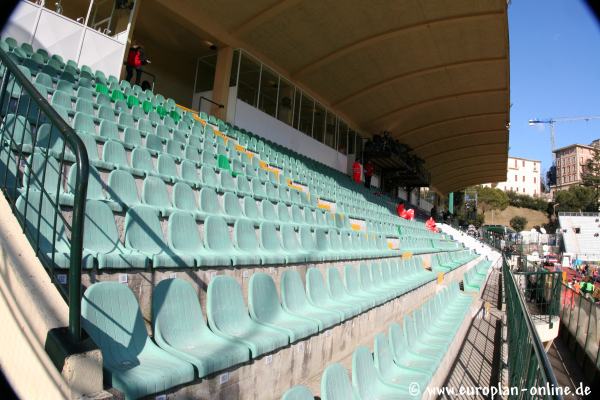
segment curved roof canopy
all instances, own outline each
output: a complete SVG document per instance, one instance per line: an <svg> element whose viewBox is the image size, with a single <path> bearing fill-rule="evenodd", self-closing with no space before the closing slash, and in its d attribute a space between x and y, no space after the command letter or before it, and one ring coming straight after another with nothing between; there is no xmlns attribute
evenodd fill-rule
<svg viewBox="0 0 600 400"><path fill-rule="evenodd" d="M433 188L445 193L475 184L505 180L508 151L509 93L509 61L507 0L304 0L157 0L188 23L198 27L224 44L245 49L307 90L320 101L367 132L391 131L392 136L412 147L426 162Z"/></svg>

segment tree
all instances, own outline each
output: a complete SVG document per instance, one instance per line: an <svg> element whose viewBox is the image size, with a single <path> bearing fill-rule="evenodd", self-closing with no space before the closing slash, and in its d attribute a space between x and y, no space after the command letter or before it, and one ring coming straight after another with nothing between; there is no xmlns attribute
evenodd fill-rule
<svg viewBox="0 0 600 400"><path fill-rule="evenodd" d="M520 232L524 229L528 222L526 218L521 216L515 216L509 221L510 225L515 231Z"/></svg>
<svg viewBox="0 0 600 400"><path fill-rule="evenodd" d="M509 199L506 193L499 189L488 187L479 187L477 195L478 207L484 214L486 211L497 210L504 210L509 204Z"/></svg>
<svg viewBox="0 0 600 400"><path fill-rule="evenodd" d="M583 185L592 189L594 194L594 202L596 206L600 197L600 147L596 147L592 151L593 155L586 163L583 169L582 177L582 181Z"/></svg>
<svg viewBox="0 0 600 400"><path fill-rule="evenodd" d="M547 170L546 175L546 183L548 187L556 185L556 181L557 175L556 167L554 164Z"/></svg>
<svg viewBox="0 0 600 400"><path fill-rule="evenodd" d="M595 211L597 205L595 195L595 191L593 188L584 186L573 186L566 190L562 190L555 192L554 199L554 204L558 203L557 211L579 212L584 211Z"/></svg>

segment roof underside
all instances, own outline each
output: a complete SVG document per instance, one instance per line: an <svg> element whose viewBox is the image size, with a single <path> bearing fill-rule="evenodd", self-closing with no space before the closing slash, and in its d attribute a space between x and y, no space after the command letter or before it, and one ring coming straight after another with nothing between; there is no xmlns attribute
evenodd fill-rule
<svg viewBox="0 0 600 400"><path fill-rule="evenodd" d="M330 0L310 1L286 0L156 0L180 18L180 22L201 29L225 44L247 50L307 90L320 101L366 132L377 133L386 129L398 140L411 146L426 162L426 168L431 172L431 186L444 193L475 184L505 180L508 152L509 90L509 60L507 7L506 0Z"/></svg>

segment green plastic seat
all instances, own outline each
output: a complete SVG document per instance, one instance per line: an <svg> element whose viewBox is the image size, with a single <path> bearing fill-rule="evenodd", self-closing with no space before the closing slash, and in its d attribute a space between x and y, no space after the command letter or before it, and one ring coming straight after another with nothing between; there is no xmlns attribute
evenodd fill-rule
<svg viewBox="0 0 600 400"><path fill-rule="evenodd" d="M388 301L396 297L395 291L388 288L376 286L373 281L371 272L372 266L369 266L365 263L361 263L359 266L359 276L361 287L366 291L372 293L379 298L382 298Z"/></svg>
<svg viewBox="0 0 600 400"><path fill-rule="evenodd" d="M96 135L96 126L93 117L90 115L79 112L76 112L73 121L73 129L79 134Z"/></svg>
<svg viewBox="0 0 600 400"><path fill-rule="evenodd" d="M146 136L145 145L146 149L152 153L152 154L157 155L163 152L164 151L164 147L163 142L160 137L157 136L153 134L147 134Z"/></svg>
<svg viewBox="0 0 600 400"><path fill-rule="evenodd" d="M52 96L51 102L52 106L56 109L61 108L65 110L69 113L73 112L72 107L72 101L70 95L62 91L56 90Z"/></svg>
<svg viewBox="0 0 600 400"><path fill-rule="evenodd" d="M194 259L197 267L225 265L229 265L230 259L225 255L217 257L213 257L205 249L195 220L190 213L182 211L175 211L170 215L168 223L168 240L169 248L176 254Z"/></svg>
<svg viewBox="0 0 600 400"><path fill-rule="evenodd" d="M303 385L296 385L285 392L281 399L282 400L314 400L314 397L312 393L309 388Z"/></svg>
<svg viewBox="0 0 600 400"><path fill-rule="evenodd" d="M416 382L422 390L427 386L432 376L423 372L400 366L395 364L393 356L390 348L388 339L384 333L380 333L375 336L374 343L374 360L375 366L379 379L389 384L396 384L406 386Z"/></svg>
<svg viewBox="0 0 600 400"><path fill-rule="evenodd" d="M184 158L187 160L192 162L198 166L202 165L201 164L201 154L200 149L196 146L190 144L186 146L185 145Z"/></svg>
<svg viewBox="0 0 600 400"><path fill-rule="evenodd" d="M309 226L299 226L300 245L302 250L306 255L306 261L311 262L319 262L324 260L323 254L317 248L313 234Z"/></svg>
<svg viewBox="0 0 600 400"><path fill-rule="evenodd" d="M372 355L368 348L360 345L354 352L352 358L352 384L361 399L366 400L389 399L421 399L422 392L414 395L409 394L408 386L404 386L386 383L378 376Z"/></svg>
<svg viewBox="0 0 600 400"><path fill-rule="evenodd" d="M234 193L238 192L237 191L236 183L232 175L227 171L222 170L219 175L219 187L221 192L224 193L229 192Z"/></svg>
<svg viewBox="0 0 600 400"><path fill-rule="evenodd" d="M82 98L78 98L76 102L75 111L76 112L81 112L88 115L93 116L95 115L94 105L93 101L88 99Z"/></svg>
<svg viewBox="0 0 600 400"><path fill-rule="evenodd" d="M265 221L260 224L260 242L261 246L260 250L261 260L263 264L283 264L289 262L290 258L288 258L285 251L284 251L278 236L277 229L277 225L274 223Z"/></svg>
<svg viewBox="0 0 600 400"><path fill-rule="evenodd" d="M137 147L142 147L142 140L141 136L140 131L134 128L129 127L125 129L124 134L123 144L126 148L134 150Z"/></svg>
<svg viewBox="0 0 600 400"><path fill-rule="evenodd" d="M47 123L43 123L38 129L36 147L44 152L46 152L53 157L58 158L63 158L68 161L75 162L75 157L72 152L66 144L57 128Z"/></svg>
<svg viewBox="0 0 600 400"><path fill-rule="evenodd" d="M100 269L139 268L144 268L146 264L146 257L138 253L125 248L119 240L119 236L115 222L113 212L105 202L97 200L88 200L86 204L84 228L84 237L83 244L84 250L83 267L92 268L92 260L95 259Z"/></svg>
<svg viewBox="0 0 600 400"><path fill-rule="evenodd" d="M143 203L146 205L156 209L161 216L169 216L175 209L170 201L167 187L164 181L157 177L149 176L144 179L141 198Z"/></svg>
<svg viewBox="0 0 600 400"><path fill-rule="evenodd" d="M244 214L240 200L234 193L228 192L223 195L224 212L227 216L233 220L244 218Z"/></svg>
<svg viewBox="0 0 600 400"><path fill-rule="evenodd" d="M300 317L307 318L316 322L319 327L319 332L323 330L339 323L342 321L341 313L328 310L316 307L309 303L306 297L306 293L300 276L297 271L287 269L281 276L280 286L282 306L285 311L293 315Z"/></svg>
<svg viewBox="0 0 600 400"><path fill-rule="evenodd" d="M383 303L387 300L387 296L377 292L366 290L362 285L357 272L354 267L350 265L346 265L344 268L344 278L347 290L352 296L370 299L373 303L378 305Z"/></svg>
<svg viewBox="0 0 600 400"><path fill-rule="evenodd" d="M279 331L260 324L251 319L243 300L241 288L237 281L231 277L219 274L210 281L207 291L207 315L210 328L214 333L227 339L235 341L248 347L253 358L271 352L288 344L289 340L287 335Z"/></svg>
<svg viewBox="0 0 600 400"><path fill-rule="evenodd" d="M208 188L217 189L219 188L218 180L217 176L215 172L211 167L206 165L202 165L199 172L201 184L204 188Z"/></svg>
<svg viewBox="0 0 600 400"><path fill-rule="evenodd" d="M255 221L260 219L260 213L255 199L249 196L245 196L243 199L243 205L244 215L248 218Z"/></svg>
<svg viewBox="0 0 600 400"><path fill-rule="evenodd" d="M233 256L233 265L258 265L264 263L264 255L260 253L259 245L253 222L247 219L237 219L234 224L234 235L233 233L234 244L237 251Z"/></svg>
<svg viewBox="0 0 600 400"><path fill-rule="evenodd" d="M170 354L156 346L148 335L137 300L128 287L116 282L102 282L91 285L84 293L81 306L82 326L102 351L103 359L104 377L107 384L122 392L127 399L134 399L169 390L173 387L193 381L195 376L194 369L192 365Z"/></svg>
<svg viewBox="0 0 600 400"><path fill-rule="evenodd" d="M331 297L334 301L353 305L359 308L361 313L373 307L375 303L371 298L364 296L352 295L347 289L337 268L332 267L327 269L327 290Z"/></svg>
<svg viewBox="0 0 600 400"><path fill-rule="evenodd" d="M24 223L24 229L29 238L32 246L37 255L49 264L51 264L53 256L55 265L59 268L68 268L70 257L70 243L67 237L67 233L62 218L56 218L56 227L54 224L55 214L55 208L52 202L40 192L36 190L29 190L28 193L23 193L17 198L16 205L17 212L22 219L25 218Z"/></svg>
<svg viewBox="0 0 600 400"><path fill-rule="evenodd" d="M116 118L114 109L109 105L100 105L98 109L98 119L112 122L116 122Z"/></svg>
<svg viewBox="0 0 600 400"><path fill-rule="evenodd" d="M144 171L145 176L158 176L152 161L152 157L148 149L139 147L134 149L131 153L131 163L132 167L138 170Z"/></svg>
<svg viewBox="0 0 600 400"><path fill-rule="evenodd" d="M31 168L27 168L24 173L24 179L23 183L24 187L28 187L35 190L44 190L49 193L54 201L56 201L56 195L63 195L62 181L65 179L60 161L52 157L46 158L44 154L40 151L36 151L28 158ZM20 159L24 161L24 155ZM59 196L58 200L61 200Z"/></svg>
<svg viewBox="0 0 600 400"><path fill-rule="evenodd" d="M248 180L245 176L241 175L238 175L236 185L237 183L237 191L238 195L251 196L253 195L253 193Z"/></svg>
<svg viewBox="0 0 600 400"><path fill-rule="evenodd" d="M396 365L405 368L431 376L434 374L437 369L439 362L439 357L422 354L412 349L409 345L407 340L406 333L399 323L392 323L389 327L388 337L390 350Z"/></svg>
<svg viewBox="0 0 600 400"><path fill-rule="evenodd" d="M314 306L324 309L339 313L341 318L345 320L357 315L361 312L360 306L352 303L346 303L334 300L332 297L325 284L321 273L317 268L312 267L307 270L306 277L306 290L308 302Z"/></svg>
<svg viewBox="0 0 600 400"><path fill-rule="evenodd" d="M321 380L321 392L320 390L321 400L360 400L353 387L347 372L345 368L340 363L335 363L328 366L323 373Z"/></svg>
<svg viewBox="0 0 600 400"><path fill-rule="evenodd" d="M114 170L109 175L108 179L107 192L111 200L115 201L123 207L127 208L142 204L140 201L137 188L134 177L129 172L122 170Z"/></svg>
<svg viewBox="0 0 600 400"><path fill-rule="evenodd" d="M295 231L293 226L289 225L283 224L280 229L281 229L281 239L282 246L286 255L286 259L287 263L302 263L306 261L311 256L310 253L304 250L301 245L298 235Z"/></svg>
<svg viewBox="0 0 600 400"><path fill-rule="evenodd" d="M198 174L198 170L197 165L193 162L189 160L183 160L181 164L181 178L187 183L191 186L197 188L202 187L202 183L199 175Z"/></svg>
<svg viewBox="0 0 600 400"><path fill-rule="evenodd" d="M261 211L262 217L264 220L271 221L279 221L279 217L278 217L276 209L273 203L267 199L263 199L261 202Z"/></svg>
<svg viewBox="0 0 600 400"><path fill-rule="evenodd" d="M235 261L237 251L234 247L230 237L226 221L222 216L214 215L208 215L204 222L204 244L207 254L207 258L211 259L215 265L219 265L228 266L232 265Z"/></svg>
<svg viewBox="0 0 600 400"><path fill-rule="evenodd" d="M168 139L166 142L166 153L174 157L178 160L181 160L184 156L182 144L176 140Z"/></svg>
<svg viewBox="0 0 600 400"><path fill-rule="evenodd" d="M118 118L118 123L123 129L128 127L133 128L135 128L135 121L132 115L127 111L121 111Z"/></svg>
<svg viewBox="0 0 600 400"><path fill-rule="evenodd" d="M152 262L152 266L156 268L165 267L193 267L195 263L194 257L174 253L168 246L163 236L162 230L157 211L153 208L145 205L130 207L126 213L125 222L125 246L129 249L136 251L144 255Z"/></svg>
<svg viewBox="0 0 600 400"><path fill-rule="evenodd" d="M214 373L245 362L249 360L249 350L246 346L216 335L210 331L203 317L202 310L196 292L188 282L180 279L170 279L162 281L154 288L152 296L153 327L154 339L159 347L178 358L194 365L198 377L201 378Z"/></svg>
<svg viewBox="0 0 600 400"><path fill-rule="evenodd" d="M208 216L211 215L219 216L224 218L225 216L218 198L217 194L215 190L210 188L205 187L200 190L199 195L199 209Z"/></svg>
<svg viewBox="0 0 600 400"><path fill-rule="evenodd" d="M174 185L173 190L173 206L179 210L185 211L190 214L191 214L196 218L200 218L205 215L199 211L197 203L196 196L193 189L187 183L179 182Z"/></svg>
<svg viewBox="0 0 600 400"><path fill-rule="evenodd" d="M151 121L147 119L143 118L139 120L138 124L138 128L144 137L148 134L155 134L156 130Z"/></svg>
<svg viewBox="0 0 600 400"><path fill-rule="evenodd" d="M269 275L261 272L258 272L253 274L249 281L248 294L248 305L251 318L260 324L281 331L289 337L290 344L292 343L317 333L319 328L317 323L312 320L292 315L284 311L280 303L274 281Z"/></svg>
<svg viewBox="0 0 600 400"><path fill-rule="evenodd" d="M118 168L130 172L135 175L142 176L144 175L144 171L132 168L127 160L127 154L125 148L121 142L111 139L104 143L104 145L102 148L102 161L109 165L114 169Z"/></svg>
<svg viewBox="0 0 600 400"><path fill-rule="evenodd" d="M159 155L157 161L157 168L158 174L169 182L173 183L179 180L176 161L175 158L168 154L164 153Z"/></svg>

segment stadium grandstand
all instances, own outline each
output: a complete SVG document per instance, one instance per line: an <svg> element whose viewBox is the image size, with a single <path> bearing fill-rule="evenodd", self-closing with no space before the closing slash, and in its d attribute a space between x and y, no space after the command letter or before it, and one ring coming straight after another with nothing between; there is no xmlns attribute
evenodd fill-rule
<svg viewBox="0 0 600 400"><path fill-rule="evenodd" d="M558 218L560 226L560 236L562 237L563 251L570 256L572 260L576 259L587 262L596 262L600 261L600 213L585 212L577 213L560 212Z"/></svg>
<svg viewBox="0 0 600 400"><path fill-rule="evenodd" d="M0 209L2 214L0 272L0 368L9 390L22 399L320 399L324 400L438 398L427 389L495 382L517 388L558 385L543 346L559 326L551 322L543 335L525 306L519 284L500 252L443 224L423 221L431 206L441 207L457 191L471 185L506 179L510 98L507 6L506 0L462 1L228 1L148 0L32 2L21 0L4 25L0 45ZM144 48L140 79L124 80L138 45ZM373 163L373 177L353 179L353 165ZM435 194L430 203L419 197L421 187Z"/></svg>

